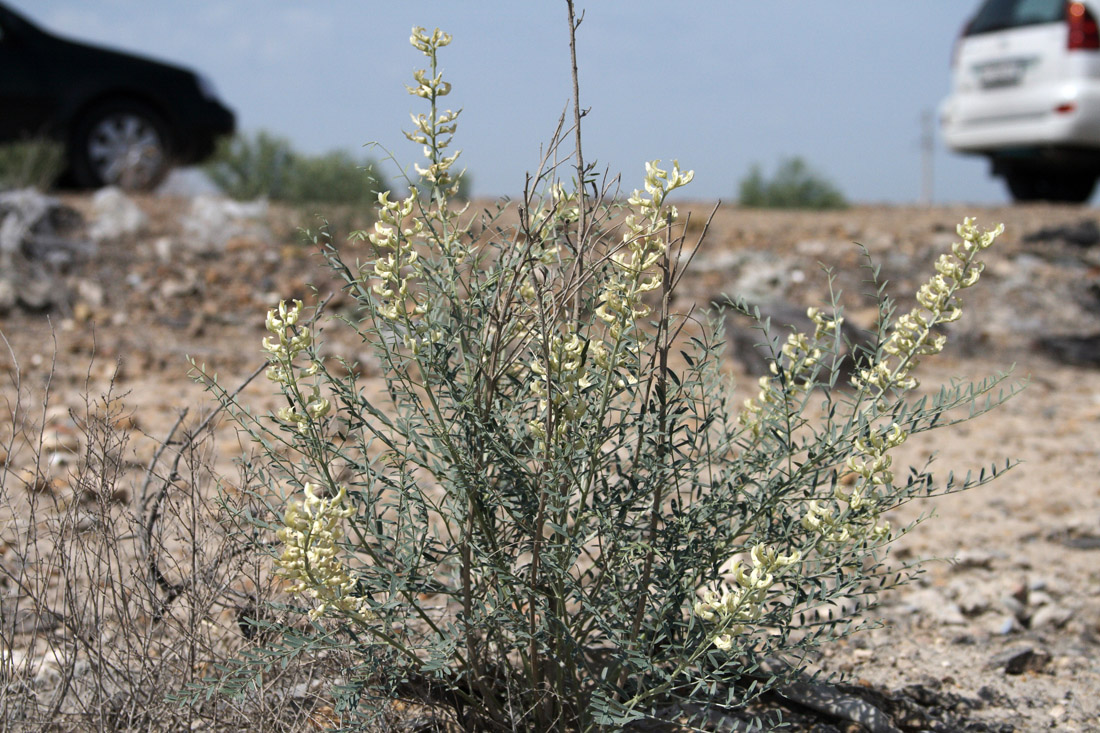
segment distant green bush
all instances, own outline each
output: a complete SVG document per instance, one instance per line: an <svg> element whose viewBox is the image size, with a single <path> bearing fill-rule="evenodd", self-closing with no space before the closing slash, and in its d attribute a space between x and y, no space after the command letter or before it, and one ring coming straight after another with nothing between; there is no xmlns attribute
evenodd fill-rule
<svg viewBox="0 0 1100 733"><path fill-rule="evenodd" d="M753 165L748 175L740 182L739 199L742 206L760 208L814 209L818 210L846 208L848 203L844 195L835 185L812 170L802 158L795 157L782 160L773 178L765 179L758 165Z"/></svg>
<svg viewBox="0 0 1100 733"><path fill-rule="evenodd" d="M0 146L0 190L30 187L46 189L54 184L65 167L64 147L58 142L42 139L31 139Z"/></svg>
<svg viewBox="0 0 1100 733"><path fill-rule="evenodd" d="M288 140L263 131L247 136L241 135L222 141L213 157L206 165L206 170L212 179L226 194L239 199L251 199L264 196L272 200L294 203L312 203L316 202L356 204L376 202L378 192L386 189L385 183L375 169L375 162L368 158L358 159L345 151L334 151L318 156L305 155L295 151Z"/></svg>

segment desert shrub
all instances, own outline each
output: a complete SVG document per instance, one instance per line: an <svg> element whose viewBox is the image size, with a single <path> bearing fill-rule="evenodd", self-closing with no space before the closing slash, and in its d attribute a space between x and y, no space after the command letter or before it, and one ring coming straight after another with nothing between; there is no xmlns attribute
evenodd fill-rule
<svg viewBox="0 0 1100 733"><path fill-rule="evenodd" d="M848 204L842 192L832 183L811 169L801 157L794 157L781 161L772 179L766 179L757 164L739 184L739 201L742 206L761 208L812 209L819 210L845 208Z"/></svg>
<svg viewBox="0 0 1100 733"><path fill-rule="evenodd" d="M374 162L366 158L359 160L344 151L335 151L317 156L308 156L295 151L287 140L261 130L251 136L240 135L221 141L215 154L205 167L212 179L227 194L238 199L253 199L263 196L272 200L297 203L372 204L385 185L376 171Z"/></svg>
<svg viewBox="0 0 1100 733"><path fill-rule="evenodd" d="M43 190L50 188L58 179L66 165L64 146L57 142L42 138L0 145L0 190L33 187Z"/></svg>
<svg viewBox="0 0 1100 733"><path fill-rule="evenodd" d="M192 694L243 693L294 657L348 649L356 659L333 685L347 727L369 727L393 699L411 702L469 730L586 730L623 728L635 723L693 725L735 712L794 673L816 649L860 628L860 611L916 570L885 564L886 548L899 533L882 515L905 501L984 484L998 469L937 483L925 466L894 476L890 453L911 436L987 410L1004 398L997 379L945 387L931 397L916 397L915 368L945 346L940 326L960 316L958 294L978 280L981 254L997 236L966 222L909 313L899 316L883 296L877 347L858 349L851 384L838 384L841 312L835 302L810 311L814 332L789 334L749 401L736 401L721 368L720 328L673 310L675 288L691 258L666 197L691 182L692 172L647 162L643 186L624 201L611 197L576 151L573 183L552 163L531 173L516 227L504 227L492 213L476 224L450 202L457 184L452 144L458 114L441 107L451 88L438 71L438 54L451 36L416 28L411 43L429 59L410 91L428 105L408 134L428 155L419 172L432 183L431 196L390 191L380 197L375 228L345 245L317 236L354 305L343 323L374 351L386 388L378 395L356 379L360 365L320 357L318 342L323 308L285 301L267 314L267 377L282 396L280 410L256 416L214 383L209 384L262 451L254 469L254 550L269 555L285 581L285 606L302 624L263 626L273 640Z"/></svg>

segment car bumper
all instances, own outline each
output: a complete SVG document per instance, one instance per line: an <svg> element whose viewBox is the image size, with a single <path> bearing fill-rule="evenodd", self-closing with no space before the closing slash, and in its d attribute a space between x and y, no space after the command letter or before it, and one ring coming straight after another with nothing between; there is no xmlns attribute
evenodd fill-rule
<svg viewBox="0 0 1100 733"><path fill-rule="evenodd" d="M961 153L994 154L1005 149L1049 148L1054 147L1083 148L1100 147L1100 81L1080 84L1068 84L1058 87L1039 90L1009 105L995 93L981 93L951 96L943 102L940 109L941 127L944 141L949 148Z"/></svg>

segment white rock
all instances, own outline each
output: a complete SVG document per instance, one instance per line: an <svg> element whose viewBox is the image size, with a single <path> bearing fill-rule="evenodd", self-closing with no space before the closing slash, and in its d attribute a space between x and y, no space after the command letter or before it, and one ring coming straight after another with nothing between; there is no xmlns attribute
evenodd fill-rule
<svg viewBox="0 0 1100 733"><path fill-rule="evenodd" d="M1072 610L1056 604L1050 604L1038 609L1032 616L1029 625L1031 629L1036 630L1047 628L1060 628L1064 626L1073 618L1074 614Z"/></svg>
<svg viewBox="0 0 1100 733"><path fill-rule="evenodd" d="M216 195L202 195L193 199L190 209L182 219L183 242L194 251L205 254L217 254L224 250L229 240L239 237L247 237L266 242L271 242L271 235L265 221L269 207L265 198L250 202L239 202Z"/></svg>
<svg viewBox="0 0 1100 733"><path fill-rule="evenodd" d="M82 278L76 282L75 290L77 295L81 300L89 305L97 308L102 306L105 302L105 291L102 285L87 279Z"/></svg>
<svg viewBox="0 0 1100 733"><path fill-rule="evenodd" d="M174 243L171 237L160 237L154 241L153 246L154 251L159 261L166 264L172 260L173 256Z"/></svg>
<svg viewBox="0 0 1100 733"><path fill-rule="evenodd" d="M157 196L192 198L203 195L216 195L221 193L220 189L201 168L195 167L174 168L155 191Z"/></svg>
<svg viewBox="0 0 1100 733"><path fill-rule="evenodd" d="M148 225L148 218L136 203L116 187L108 187L98 190L93 197L93 220L89 230L90 237L97 243L120 238L125 235L135 234L143 230Z"/></svg>
<svg viewBox="0 0 1100 733"><path fill-rule="evenodd" d="M0 252L11 253L18 252L30 230L52 207L57 205L57 200L46 196L33 188L0 192Z"/></svg>

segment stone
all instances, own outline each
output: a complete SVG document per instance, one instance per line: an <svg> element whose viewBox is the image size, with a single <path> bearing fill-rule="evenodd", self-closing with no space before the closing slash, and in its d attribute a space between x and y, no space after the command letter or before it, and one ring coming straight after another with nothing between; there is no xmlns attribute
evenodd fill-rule
<svg viewBox="0 0 1100 733"><path fill-rule="evenodd" d="M95 247L82 236L83 221L78 212L54 198L45 196L32 188L0 192L0 274L0 313L9 311L17 304L31 311L42 311L68 301L67 289L57 275L59 268L91 254Z"/></svg>
<svg viewBox="0 0 1100 733"><path fill-rule="evenodd" d="M58 199L44 195L32 188L0 192L0 263L6 268L11 267L12 257L21 256L28 259L56 264L68 263L78 255L91 253L91 245L81 234L83 219L75 209L64 205Z"/></svg>
<svg viewBox="0 0 1100 733"><path fill-rule="evenodd" d="M36 494L47 493L52 493L55 487L53 481L44 475L33 466L29 466L21 469L16 474L19 480L25 487L28 492Z"/></svg>
<svg viewBox="0 0 1100 733"><path fill-rule="evenodd" d="M1035 242L1054 242L1058 241L1081 247L1089 247L1100 243L1100 226L1095 219L1084 219L1076 223L1051 227L1046 227L1024 235L1022 241L1030 243Z"/></svg>
<svg viewBox="0 0 1100 733"><path fill-rule="evenodd" d="M267 201L263 199L250 202L239 202L219 196L201 195L192 200L188 213L181 218L182 241L189 249L197 253L210 255L224 252L230 240L247 238L269 243L272 237L266 223L268 208Z"/></svg>
<svg viewBox="0 0 1100 733"><path fill-rule="evenodd" d="M1072 365L1093 367L1100 366L1100 333L1081 336L1070 335L1062 336L1050 336L1037 338L1033 344L1033 349L1042 353L1059 362Z"/></svg>
<svg viewBox="0 0 1100 733"><path fill-rule="evenodd" d="M1029 616L1029 611L1026 590L1026 586L1021 586L1012 593L1004 595L1000 598L1000 603L1002 607L1013 615L1018 620L1022 623L1026 623ZM1026 591L1024 593L1020 592L1021 588Z"/></svg>
<svg viewBox="0 0 1100 733"><path fill-rule="evenodd" d="M29 240L33 238L35 231L47 218L50 210L61 205L58 200L44 195L34 189L29 188L10 191L0 192L0 252L8 254L19 252Z"/></svg>
<svg viewBox="0 0 1100 733"><path fill-rule="evenodd" d="M1039 630L1049 628L1062 628L1073 618L1074 612L1068 608L1055 604L1050 604L1039 608L1032 616L1030 620L1029 627L1034 630Z"/></svg>
<svg viewBox="0 0 1100 733"><path fill-rule="evenodd" d="M1028 672L1040 672L1051 662L1051 655L1044 650L1029 646L1022 646L1009 649L994 656L986 666L995 669L1000 668L1008 675L1018 675Z"/></svg>
<svg viewBox="0 0 1100 733"><path fill-rule="evenodd" d="M962 597L958 600L957 604L962 614L968 617L972 617L980 615L989 610L990 606L988 600L976 594L969 594Z"/></svg>
<svg viewBox="0 0 1100 733"><path fill-rule="evenodd" d="M938 624L951 625L965 625L966 621L962 610L958 604L947 600L939 590L930 588L915 589L904 594L902 598L903 608L910 613L929 619Z"/></svg>
<svg viewBox="0 0 1100 733"><path fill-rule="evenodd" d="M98 283L85 278L81 278L76 281L74 289L77 296L80 300L93 308L99 308L103 306L106 300L106 296L104 287Z"/></svg>
<svg viewBox="0 0 1100 733"><path fill-rule="evenodd" d="M1000 614L995 617L989 622L988 627L991 633L1002 636L1006 636L1015 632L1020 631L1022 627L1017 619L1014 615Z"/></svg>
<svg viewBox="0 0 1100 733"><path fill-rule="evenodd" d="M40 277L27 280L21 284L17 291L17 301L24 309L32 311L44 311L55 305L59 304L65 296L65 290L59 287L53 277Z"/></svg>
<svg viewBox="0 0 1100 733"><path fill-rule="evenodd" d="M901 733L888 716L881 710L867 701L853 695L847 694L833 686L806 682L796 682L776 690L781 696L817 711L847 721L859 724L872 733Z"/></svg>
<svg viewBox="0 0 1100 733"><path fill-rule="evenodd" d="M1084 526L1071 525L1062 529L1056 530L1048 534L1048 540L1058 542L1071 549L1086 550L1100 549L1100 533Z"/></svg>
<svg viewBox="0 0 1100 733"><path fill-rule="evenodd" d="M979 550L963 550L955 554L953 569L957 571L976 568L985 569L991 569L995 556L991 553Z"/></svg>
<svg viewBox="0 0 1100 733"><path fill-rule="evenodd" d="M203 195L215 195L223 193L216 183L200 167L180 167L173 169L156 189L155 194L159 197L169 197L192 198Z"/></svg>
<svg viewBox="0 0 1100 733"><path fill-rule="evenodd" d="M94 194L92 201L94 218L89 230L90 235L95 242L102 242L116 240L124 236L136 234L142 231L148 224L148 218L137 204L117 187L107 187L101 189Z"/></svg>
<svg viewBox="0 0 1100 733"><path fill-rule="evenodd" d="M174 240L170 237L160 237L153 242L153 249L159 262L166 264L173 260Z"/></svg>
<svg viewBox="0 0 1100 733"><path fill-rule="evenodd" d="M0 615L6 628L10 629L14 634L19 635L31 633L44 633L58 629L60 617L47 609L39 610L25 607L18 607L13 604L8 604L0 611ZM18 656L18 651L12 652Z"/></svg>

